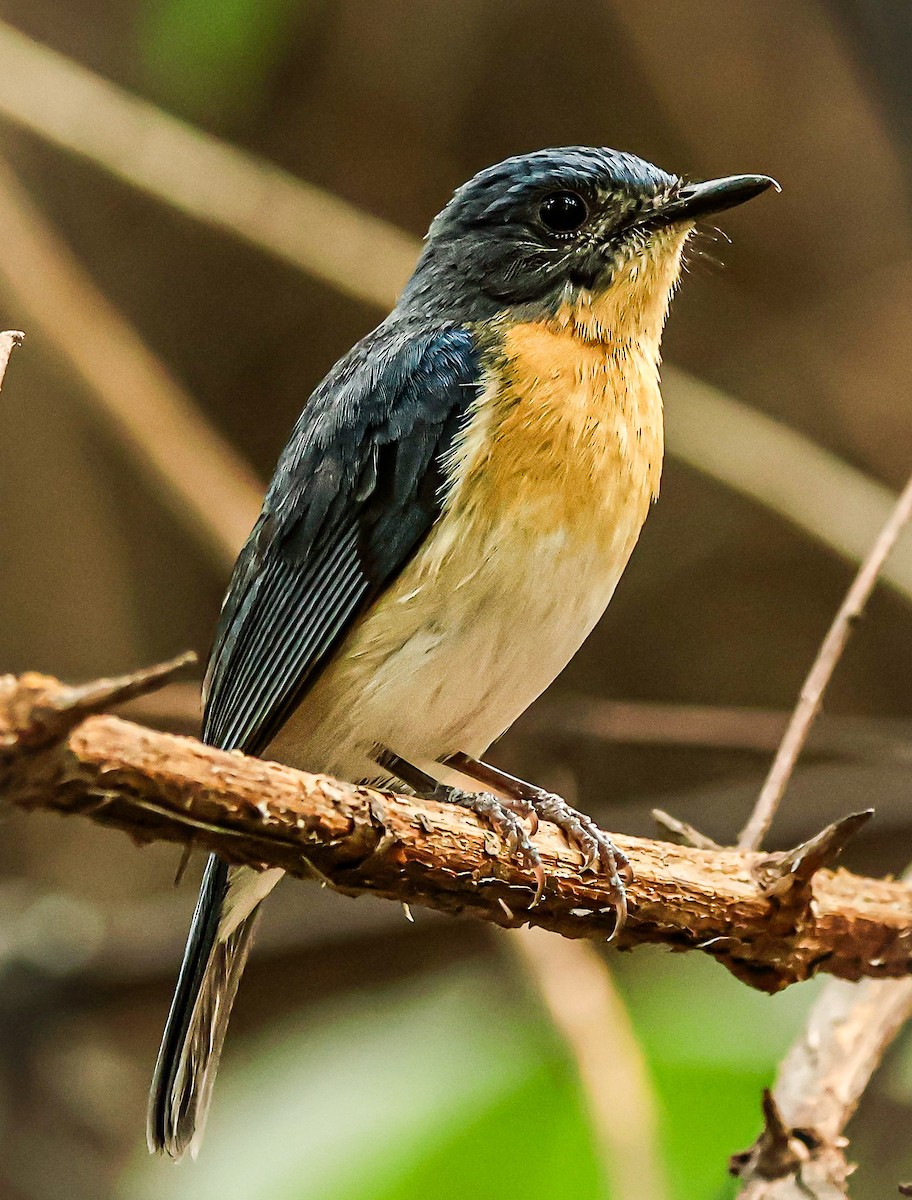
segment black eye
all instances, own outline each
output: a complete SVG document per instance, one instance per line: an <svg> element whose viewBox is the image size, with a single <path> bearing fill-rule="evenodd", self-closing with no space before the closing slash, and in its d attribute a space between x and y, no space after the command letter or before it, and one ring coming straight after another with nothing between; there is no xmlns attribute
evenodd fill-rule
<svg viewBox="0 0 912 1200"><path fill-rule="evenodd" d="M588 206L581 196L571 191L556 191L545 197L539 208L539 217L543 225L550 231L557 234L570 234L579 230L587 220L589 213Z"/></svg>

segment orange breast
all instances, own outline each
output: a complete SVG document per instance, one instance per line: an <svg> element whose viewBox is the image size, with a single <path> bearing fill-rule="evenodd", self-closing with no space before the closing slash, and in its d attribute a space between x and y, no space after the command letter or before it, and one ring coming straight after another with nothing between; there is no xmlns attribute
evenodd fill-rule
<svg viewBox="0 0 912 1200"><path fill-rule="evenodd" d="M657 347L630 340L611 341L582 336L577 323L558 320L507 325L496 353L491 355L487 387L455 456L454 487L449 500L454 508L474 509L474 517L492 513L511 514L528 532L553 533L561 529L574 537L607 537L616 546L618 525L629 530L634 541L658 491L663 453L663 426L657 367Z"/></svg>

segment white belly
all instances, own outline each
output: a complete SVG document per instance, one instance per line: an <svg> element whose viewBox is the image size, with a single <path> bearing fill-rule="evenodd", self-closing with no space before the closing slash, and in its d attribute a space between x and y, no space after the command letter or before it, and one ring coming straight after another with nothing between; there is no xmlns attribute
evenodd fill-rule
<svg viewBox="0 0 912 1200"><path fill-rule="evenodd" d="M371 756L379 745L428 770L441 758L459 750L478 757L528 707L570 660L605 610L639 532L641 516L632 512L618 526L608 544L582 543L560 531L533 537L511 525L446 547L449 532L444 521L392 590L367 615L269 749L267 755L304 769L334 773L350 779L366 780L382 778Z"/></svg>

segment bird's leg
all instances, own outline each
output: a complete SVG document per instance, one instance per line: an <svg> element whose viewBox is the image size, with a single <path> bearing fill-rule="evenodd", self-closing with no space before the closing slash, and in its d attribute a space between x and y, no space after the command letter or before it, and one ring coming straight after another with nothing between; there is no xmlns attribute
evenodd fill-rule
<svg viewBox="0 0 912 1200"><path fill-rule="evenodd" d="M441 783L425 772L386 748L382 748L374 756L378 764L404 783L417 795L425 798L454 804L472 811L496 833L508 854L534 875L536 882L536 890L530 907L534 907L540 900L544 886L544 873L539 852L533 843L513 803L507 802L488 792L472 792Z"/></svg>
<svg viewBox="0 0 912 1200"><path fill-rule="evenodd" d="M561 797L511 775L491 765L458 751L442 760L443 764L484 784L498 788L510 798L508 802L519 815L530 816L536 823L539 818L552 823L564 833L571 845L581 852L584 870L597 870L605 876L613 893L618 930L626 919L626 886L633 877L627 858L589 816L573 808Z"/></svg>

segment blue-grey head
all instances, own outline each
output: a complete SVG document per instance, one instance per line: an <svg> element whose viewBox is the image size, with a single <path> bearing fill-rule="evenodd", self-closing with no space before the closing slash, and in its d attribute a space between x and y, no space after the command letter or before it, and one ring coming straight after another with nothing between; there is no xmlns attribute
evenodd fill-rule
<svg viewBox="0 0 912 1200"><path fill-rule="evenodd" d="M636 156L604 148L570 147L547 149L509 159L484 170L460 188L431 225L422 256L399 306L462 319L480 319L512 306L526 314L554 310L578 293L595 294L608 290L621 277L639 279L642 288L651 286L642 269L667 262L668 270L656 272L654 286L671 288L677 278L681 248L695 222L753 198L775 182L764 175L739 175L696 184L667 173Z"/></svg>

